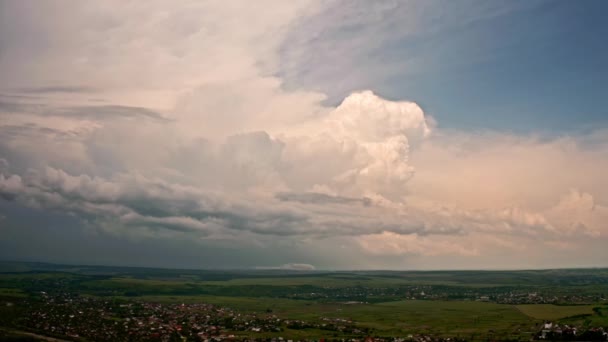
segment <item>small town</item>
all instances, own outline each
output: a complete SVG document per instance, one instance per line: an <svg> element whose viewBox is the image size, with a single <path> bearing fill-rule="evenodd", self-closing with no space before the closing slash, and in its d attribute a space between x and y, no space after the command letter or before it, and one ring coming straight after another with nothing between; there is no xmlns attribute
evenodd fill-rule
<svg viewBox="0 0 608 342"><path fill-rule="evenodd" d="M259 314L242 314L230 309L208 304L169 304L138 302L118 302L83 296L74 296L66 294L52 295L43 292L41 301L26 301L22 305L29 305L28 314L21 323L24 327L43 334L66 337L74 339L113 340L145 340L178 341L186 340L201 341L217 341L240 338L256 333L281 332L286 328L293 329L318 329L330 332L338 332L348 334L365 336L368 330L356 326L352 320L340 318L322 318L319 323L300 320L281 319L269 311ZM277 341L284 340L280 336Z"/></svg>
<svg viewBox="0 0 608 342"><path fill-rule="evenodd" d="M327 338L314 341L368 342L393 342L414 341L421 342L469 340L464 338L414 334L398 337L386 337L374 336L373 331L348 318L323 317L314 321L280 318L269 309L264 312L245 314L232 309L204 303L172 304L153 302L114 300L66 293L49 293L41 292L37 300L30 299L9 305L20 305L26 307L26 315L18 322L21 329L45 336L49 336L76 341L203 341L207 342L230 341L254 341L277 342L312 341L314 340L290 337L290 332L305 329L315 329L327 332ZM551 322L545 322L531 338L537 340L589 340L600 341L608 339L608 333L601 327L583 330L573 326L561 325ZM486 337L492 339L491 333Z"/></svg>

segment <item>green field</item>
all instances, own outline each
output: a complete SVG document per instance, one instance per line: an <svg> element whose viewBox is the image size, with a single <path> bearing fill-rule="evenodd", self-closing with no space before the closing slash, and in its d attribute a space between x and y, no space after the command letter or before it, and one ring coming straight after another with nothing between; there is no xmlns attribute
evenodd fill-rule
<svg viewBox="0 0 608 342"><path fill-rule="evenodd" d="M27 293L19 289L11 288L0 288L0 297L18 298L22 298L27 296Z"/></svg>
<svg viewBox="0 0 608 342"><path fill-rule="evenodd" d="M533 318L545 320L557 320L572 316L589 314L590 315L594 313L593 311L594 305L577 305L573 306L544 304L536 304L532 305L518 305L517 308L523 313Z"/></svg>

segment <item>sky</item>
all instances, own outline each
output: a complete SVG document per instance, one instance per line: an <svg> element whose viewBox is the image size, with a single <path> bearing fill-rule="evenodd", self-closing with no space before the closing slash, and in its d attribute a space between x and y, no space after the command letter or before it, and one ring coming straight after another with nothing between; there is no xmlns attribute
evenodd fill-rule
<svg viewBox="0 0 608 342"><path fill-rule="evenodd" d="M0 0L0 259L64 263L188 268L373 269L515 269L608 266L608 55L607 1L492 0L426 1L136 1Z"/></svg>

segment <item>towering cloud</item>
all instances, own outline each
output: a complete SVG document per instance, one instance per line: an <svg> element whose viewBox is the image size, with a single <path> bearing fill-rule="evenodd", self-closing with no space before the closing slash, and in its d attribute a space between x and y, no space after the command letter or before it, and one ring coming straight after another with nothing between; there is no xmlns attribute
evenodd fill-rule
<svg viewBox="0 0 608 342"><path fill-rule="evenodd" d="M435 129L433 121L416 102L388 100L370 90L353 92L336 105L327 104L325 93L287 87L280 76L281 48L297 21L324 8L313 3L295 2L236 7L215 2L194 2L185 7L163 10L163 4L130 5L120 9L92 2L74 4L73 11L64 12L53 2L39 4L60 15L39 17L15 1L8 6L16 19L22 14L24 33L42 41L0 39L0 49L7 52L0 61L0 72L15 81L0 83L0 227L9 233L0 246L19 246L26 211L71 224L76 238L113 239L144 247L180 243L193 255L209 250L237 251L246 255L221 265L281 265L280 269L312 270L317 267L349 266L338 260L348 260L362 267L447 267L479 266L482 260L499 261L513 255L513 262L501 266L525 266L528 258L543 266L551 263L542 257L563 250L580 250L607 237L608 135L602 130L585 137L575 135L544 138L493 132L475 133ZM60 246L67 239L46 230L45 225L33 228L45 241ZM598 249L592 263L608 256L605 250ZM271 260L263 256L267 247L277 252ZM520 253L522 248L547 253ZM201 259L200 266L211 266L209 260ZM179 265L180 258L166 264Z"/></svg>

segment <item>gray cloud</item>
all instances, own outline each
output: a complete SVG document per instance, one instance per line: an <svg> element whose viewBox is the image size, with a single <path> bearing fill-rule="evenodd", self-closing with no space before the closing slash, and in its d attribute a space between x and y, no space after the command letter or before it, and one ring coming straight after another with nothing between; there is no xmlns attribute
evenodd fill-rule
<svg viewBox="0 0 608 342"><path fill-rule="evenodd" d="M61 108L49 112L49 115L66 116L100 119L105 119L113 117L128 117L126 118L142 117L151 119L167 121L167 119L162 114L146 108L129 106L113 105L103 105L101 106L84 106Z"/></svg>
<svg viewBox="0 0 608 342"><path fill-rule="evenodd" d="M69 117L77 119L90 119L105 120L113 118L134 118L139 117L164 121L170 121L165 117L156 111L147 108L131 106L115 105L79 106L64 106L66 107L48 105L43 103L8 101L0 101L0 114L8 112L12 112L25 113L33 115L46 116Z"/></svg>
<svg viewBox="0 0 608 342"><path fill-rule="evenodd" d="M321 193L310 192L304 193L282 192L275 195L276 198L282 201L293 201L302 203L315 204L343 204L347 205L354 204L360 204L364 206L368 206L372 204L371 200L368 198L354 198L339 196L334 196Z"/></svg>
<svg viewBox="0 0 608 342"><path fill-rule="evenodd" d="M28 112L35 111L39 110L42 106L38 105L35 105L13 101L1 101L0 99L0 114L4 112Z"/></svg>
<svg viewBox="0 0 608 342"><path fill-rule="evenodd" d="M37 125L33 123L18 125L8 125L0 127L1 136L8 138L15 138L20 137L27 138L33 136L45 136L54 139L71 139L83 136L83 132L76 130L64 130L51 128Z"/></svg>
<svg viewBox="0 0 608 342"><path fill-rule="evenodd" d="M34 94L40 94L71 93L91 93L99 91L97 88L88 86L60 86L57 85L53 86L43 86L33 87L19 88L14 90L19 93Z"/></svg>
<svg viewBox="0 0 608 342"><path fill-rule="evenodd" d="M391 217L377 218L378 213L371 205L364 205L368 210L355 215L344 216L345 212L350 212L353 202L317 195L322 201L304 202L302 206L279 205L285 202L251 202L246 199L237 199L187 186L128 175L120 175L110 180L83 175L75 177L60 170L47 167L44 171L31 170L24 176L0 174L0 193L5 199L36 207L75 212L90 219L125 226L150 226L183 232L194 232L203 235L237 235L241 232L270 236L306 236L311 237L352 236L390 231L408 234L460 234L460 227L434 226L423 223L413 217ZM365 204L364 199L355 204Z"/></svg>

